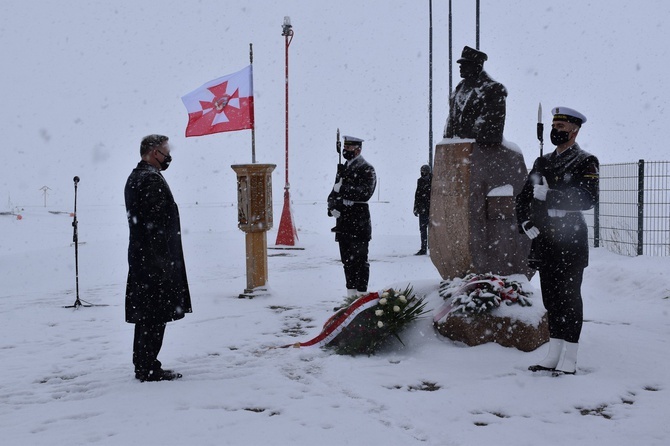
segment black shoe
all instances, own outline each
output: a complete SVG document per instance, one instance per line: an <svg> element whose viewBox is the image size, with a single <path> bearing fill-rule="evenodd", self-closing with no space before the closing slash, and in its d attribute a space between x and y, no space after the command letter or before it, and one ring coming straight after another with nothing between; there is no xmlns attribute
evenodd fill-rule
<svg viewBox="0 0 670 446"><path fill-rule="evenodd" d="M529 370L533 372L542 371L555 371L555 369L554 368L550 368L539 365L532 365L528 367L528 371Z"/></svg>
<svg viewBox="0 0 670 446"><path fill-rule="evenodd" d="M426 255L427 253L427 251L423 249L420 250L413 255Z"/></svg>
<svg viewBox="0 0 670 446"><path fill-rule="evenodd" d="M145 382L170 381L182 378L182 374L169 370L160 369L158 370L153 370L146 373L140 372L135 372L135 377L141 382Z"/></svg>

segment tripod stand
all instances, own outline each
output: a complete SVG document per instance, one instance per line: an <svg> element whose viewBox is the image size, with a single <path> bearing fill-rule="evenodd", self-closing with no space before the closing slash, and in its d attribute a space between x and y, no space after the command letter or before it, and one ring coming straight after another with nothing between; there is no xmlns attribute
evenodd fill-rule
<svg viewBox="0 0 670 446"><path fill-rule="evenodd" d="M79 280L78 257L78 232L77 209L77 186L80 179L77 175L73 178L74 184L75 197L74 200L74 209L72 227L73 225L73 242L75 250L75 263L76 285L76 299L73 305L63 306L63 308L74 308L76 309L82 306L84 307L99 306L107 306L103 304L101 305L92 304L81 300L79 294Z"/></svg>

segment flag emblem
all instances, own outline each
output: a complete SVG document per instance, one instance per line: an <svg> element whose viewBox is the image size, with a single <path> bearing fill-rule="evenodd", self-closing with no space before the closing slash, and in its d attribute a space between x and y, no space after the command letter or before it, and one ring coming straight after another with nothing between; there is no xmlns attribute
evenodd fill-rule
<svg viewBox="0 0 670 446"><path fill-rule="evenodd" d="M186 130L186 137L195 136L200 136L214 133L250 129L254 127L253 98L253 89L252 66L250 65L235 73L208 82L197 89L183 96L182 100L188 112L189 118Z"/></svg>

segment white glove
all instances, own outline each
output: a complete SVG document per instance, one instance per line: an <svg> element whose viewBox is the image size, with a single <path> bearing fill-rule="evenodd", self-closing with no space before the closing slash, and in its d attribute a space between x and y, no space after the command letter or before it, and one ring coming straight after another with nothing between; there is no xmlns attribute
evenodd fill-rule
<svg viewBox="0 0 670 446"><path fill-rule="evenodd" d="M561 218L568 214L566 210L556 209L547 209L549 217Z"/></svg>
<svg viewBox="0 0 670 446"><path fill-rule="evenodd" d="M539 200L542 201L546 201L547 192L549 191L549 188L545 177L542 177L542 184L537 184L533 186L533 194L534 198Z"/></svg>
<svg viewBox="0 0 670 446"><path fill-rule="evenodd" d="M354 202L354 201L349 200L345 199L343 199L343 204L346 206L353 206Z"/></svg>
<svg viewBox="0 0 670 446"><path fill-rule="evenodd" d="M534 226L532 226L531 227L530 221L525 221L521 226L526 235L532 240L536 238L540 233L539 229ZM530 226L529 229L525 226Z"/></svg>
<svg viewBox="0 0 670 446"><path fill-rule="evenodd" d="M336 219L340 217L341 213L341 212L335 209L333 209L330 211L332 216L336 218Z"/></svg>
<svg viewBox="0 0 670 446"><path fill-rule="evenodd" d="M339 193L340 189L342 185L342 179L339 179L339 180L333 187L334 192Z"/></svg>

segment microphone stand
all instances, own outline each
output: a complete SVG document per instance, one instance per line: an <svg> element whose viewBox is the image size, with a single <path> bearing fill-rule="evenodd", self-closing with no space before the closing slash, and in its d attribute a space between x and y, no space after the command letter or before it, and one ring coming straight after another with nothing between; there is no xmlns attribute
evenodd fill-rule
<svg viewBox="0 0 670 446"><path fill-rule="evenodd" d="M80 299L79 292L79 281L78 258L78 232L77 209L77 186L80 179L77 175L73 178L74 184L74 189L75 193L74 198L74 209L72 226L73 228L73 242L75 250L75 263L76 285L76 299L73 305L67 306L63 306L63 308L73 308L97 306L108 306L106 305L95 305Z"/></svg>

